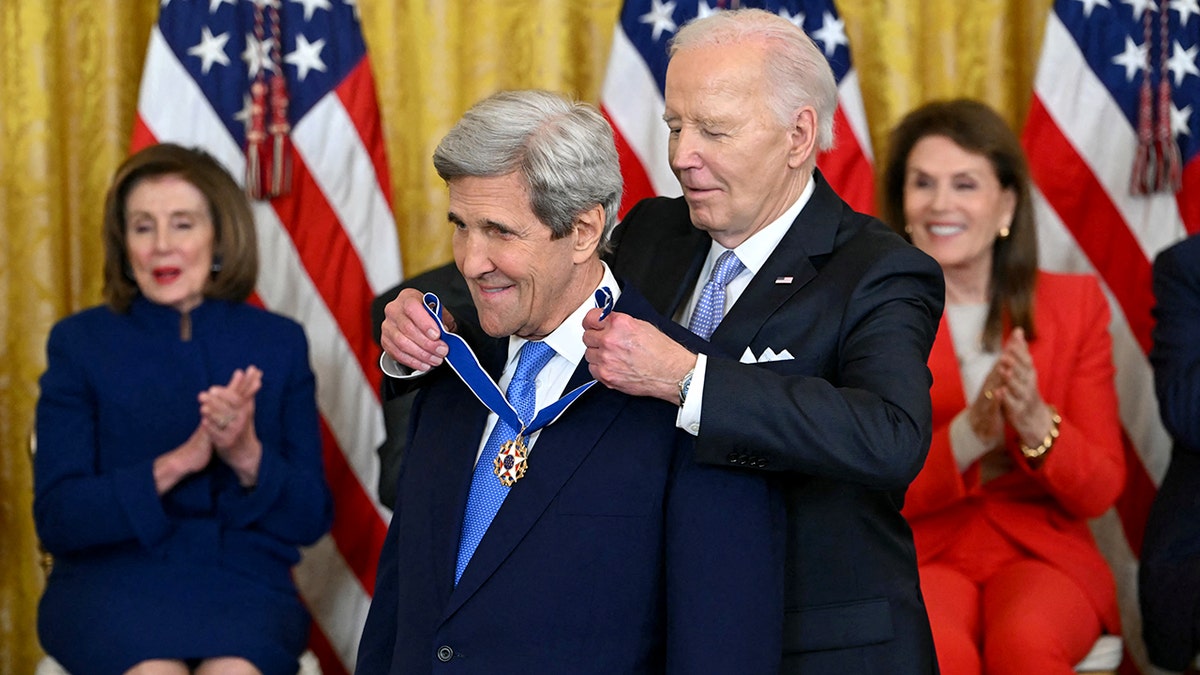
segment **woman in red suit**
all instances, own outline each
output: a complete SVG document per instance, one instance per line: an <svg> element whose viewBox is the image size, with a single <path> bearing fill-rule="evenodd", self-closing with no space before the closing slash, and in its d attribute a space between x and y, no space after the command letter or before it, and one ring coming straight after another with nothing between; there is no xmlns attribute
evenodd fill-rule
<svg viewBox="0 0 1200 675"><path fill-rule="evenodd" d="M1120 633L1114 580L1091 535L1087 520L1105 512L1117 499L1125 476L1105 297L1094 277L1039 272L1027 165L1017 138L995 112L977 101L959 100L927 104L906 116L892 133L883 189L884 219L942 265L946 284L946 311L930 356L934 433L926 465L908 490L904 512L914 531L922 585L942 674L1071 673L1102 632Z"/></svg>

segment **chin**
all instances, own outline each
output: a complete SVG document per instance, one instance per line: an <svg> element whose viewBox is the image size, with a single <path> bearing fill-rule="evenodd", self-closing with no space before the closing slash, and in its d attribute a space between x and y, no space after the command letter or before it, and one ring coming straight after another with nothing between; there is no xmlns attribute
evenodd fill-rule
<svg viewBox="0 0 1200 675"><path fill-rule="evenodd" d="M480 328L488 335L494 338L501 338L509 336L514 332L511 328L496 321L480 316Z"/></svg>

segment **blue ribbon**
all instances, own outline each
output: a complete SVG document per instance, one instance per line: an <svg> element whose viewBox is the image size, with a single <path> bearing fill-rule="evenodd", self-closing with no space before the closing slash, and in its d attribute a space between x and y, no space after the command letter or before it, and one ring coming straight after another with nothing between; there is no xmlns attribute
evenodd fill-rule
<svg viewBox="0 0 1200 675"><path fill-rule="evenodd" d="M467 343L459 336L446 330L441 318L442 304L436 294L426 293L423 298L425 310L437 323L441 338L450 347L445 360L481 403L512 427L521 430L521 435L531 434L556 421L574 401L597 382L592 380L571 391L554 403L538 411L533 419L527 423L521 419L498 386L488 375ZM600 287L595 293L595 303L602 310L601 320L607 317L614 305L613 295L608 287Z"/></svg>

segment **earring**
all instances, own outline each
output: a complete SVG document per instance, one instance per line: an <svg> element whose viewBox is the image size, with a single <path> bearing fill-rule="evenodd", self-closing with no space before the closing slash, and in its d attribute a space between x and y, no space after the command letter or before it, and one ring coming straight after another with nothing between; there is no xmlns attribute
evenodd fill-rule
<svg viewBox="0 0 1200 675"><path fill-rule="evenodd" d="M904 230L905 233L911 235L912 233L912 226L910 225L905 225Z"/></svg>
<svg viewBox="0 0 1200 675"><path fill-rule="evenodd" d="M1010 234L1010 228L1007 226L1005 226L1000 229L999 234L999 239L1006 239Z"/></svg>
<svg viewBox="0 0 1200 675"><path fill-rule="evenodd" d="M221 271L222 267L222 262L219 256L214 256L211 269L212 273L217 273Z"/></svg>

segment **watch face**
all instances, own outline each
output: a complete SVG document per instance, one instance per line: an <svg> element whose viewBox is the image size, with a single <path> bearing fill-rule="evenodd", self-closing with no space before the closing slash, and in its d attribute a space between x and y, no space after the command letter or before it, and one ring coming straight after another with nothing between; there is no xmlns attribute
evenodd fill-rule
<svg viewBox="0 0 1200 675"><path fill-rule="evenodd" d="M680 405L683 405L686 400L690 387L694 371L689 371L679 383L679 391Z"/></svg>

